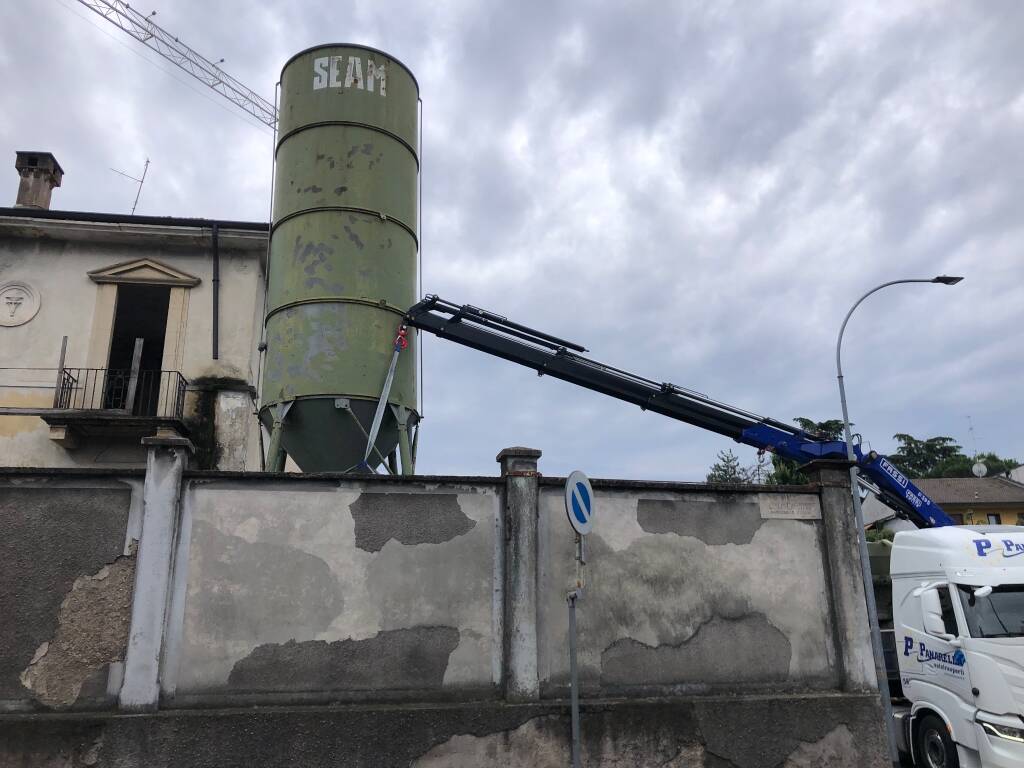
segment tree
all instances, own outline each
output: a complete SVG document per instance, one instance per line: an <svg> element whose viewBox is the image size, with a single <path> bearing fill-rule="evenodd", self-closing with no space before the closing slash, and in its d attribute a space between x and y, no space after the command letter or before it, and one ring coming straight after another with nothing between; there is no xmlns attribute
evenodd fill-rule
<svg viewBox="0 0 1024 768"><path fill-rule="evenodd" d="M729 449L717 453L717 458L706 477L708 483L744 484L751 482L749 471L740 466L740 459Z"/></svg>
<svg viewBox="0 0 1024 768"><path fill-rule="evenodd" d="M987 467L987 476L1003 475L1020 465L1016 460L1002 458L991 452L979 454L973 459L962 453L962 447L954 442L953 437L939 436L920 440L906 433L898 433L893 437L900 445L897 451L889 458L892 463L910 478L973 477L973 464L980 461Z"/></svg>
<svg viewBox="0 0 1024 768"><path fill-rule="evenodd" d="M774 485L803 485L808 483L809 479L804 473L800 471L798 463L792 460L783 458L773 453L772 458L773 469L768 479L768 483Z"/></svg>
<svg viewBox="0 0 1024 768"><path fill-rule="evenodd" d="M895 531L887 529L880 529L873 527L866 531L866 538L869 543L881 541L893 541L895 533Z"/></svg>
<svg viewBox="0 0 1024 768"><path fill-rule="evenodd" d="M971 458L961 454L951 457L940 462L923 476L931 478L945 477L949 478L958 477L973 477L973 465L980 462L986 466L986 476L990 477L1007 474L1013 469L1020 465L1015 459L1004 459L991 452L986 452Z"/></svg>
<svg viewBox="0 0 1024 768"><path fill-rule="evenodd" d="M832 419L821 422L817 422L802 417L798 417L793 420L803 431L823 437L828 440L839 440L843 439L843 421L840 419Z"/></svg>
<svg viewBox="0 0 1024 768"><path fill-rule="evenodd" d="M937 476L932 474L941 464L962 455L961 446L955 443L952 437L940 436L919 440L908 434L898 433L892 437L899 443L899 448L889 458L890 462L910 478Z"/></svg>
<svg viewBox="0 0 1024 768"><path fill-rule="evenodd" d="M1002 458L990 452L978 454L975 458L975 461L980 461L985 464L988 470L988 476L1005 475L1014 469L1020 466L1020 462L1014 459ZM951 477L956 475L945 474L944 477Z"/></svg>
<svg viewBox="0 0 1024 768"><path fill-rule="evenodd" d="M757 455L757 459L756 463L745 470L749 479L749 482L757 484L772 484L772 477L775 471L773 462L771 457L763 451L759 451Z"/></svg>

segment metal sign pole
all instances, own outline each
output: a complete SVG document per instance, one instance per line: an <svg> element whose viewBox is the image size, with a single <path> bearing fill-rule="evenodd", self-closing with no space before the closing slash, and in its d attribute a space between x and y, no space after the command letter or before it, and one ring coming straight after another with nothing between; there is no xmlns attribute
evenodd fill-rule
<svg viewBox="0 0 1024 768"><path fill-rule="evenodd" d="M569 642L571 701L571 731L572 745L571 750L572 768L580 768L580 735L577 654L576 601L579 596L578 590L573 590L568 593L567 598L569 614Z"/></svg>
<svg viewBox="0 0 1024 768"><path fill-rule="evenodd" d="M567 478L565 490L565 504L569 522L575 533L575 585L567 594L569 617L569 647L571 714L571 768L581 768L580 742L579 685L577 659L577 630L576 613L577 601L582 597L584 586L584 567L587 561L586 536L592 529L593 506L593 490L587 477L581 472L575 471Z"/></svg>

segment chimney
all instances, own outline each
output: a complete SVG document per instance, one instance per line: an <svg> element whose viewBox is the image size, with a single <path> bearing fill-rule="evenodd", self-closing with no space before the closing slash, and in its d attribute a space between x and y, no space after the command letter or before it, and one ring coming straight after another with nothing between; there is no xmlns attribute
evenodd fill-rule
<svg viewBox="0 0 1024 768"><path fill-rule="evenodd" d="M15 167L20 176L20 180L15 207L49 209L53 187L60 187L63 171L53 154L45 152L17 151Z"/></svg>

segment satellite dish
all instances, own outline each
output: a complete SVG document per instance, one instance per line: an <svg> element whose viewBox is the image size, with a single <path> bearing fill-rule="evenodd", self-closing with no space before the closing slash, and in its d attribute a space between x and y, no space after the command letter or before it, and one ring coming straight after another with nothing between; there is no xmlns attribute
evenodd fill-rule
<svg viewBox="0 0 1024 768"><path fill-rule="evenodd" d="M972 466L972 472L975 476L979 478L983 478L987 473L987 466L983 462L979 461Z"/></svg>

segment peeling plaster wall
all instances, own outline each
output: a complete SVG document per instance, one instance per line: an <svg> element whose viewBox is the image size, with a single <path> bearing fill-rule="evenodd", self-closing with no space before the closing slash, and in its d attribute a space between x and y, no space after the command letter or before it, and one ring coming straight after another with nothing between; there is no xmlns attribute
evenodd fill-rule
<svg viewBox="0 0 1024 768"><path fill-rule="evenodd" d="M736 690L830 688L838 682L819 519L778 519L790 510L813 510L818 498L808 495L731 493L702 491L672 493L595 489L595 527L588 539L589 553L584 594L577 606L580 678L584 692L622 692L648 689L698 693L724 689ZM567 591L575 581L574 540L566 520L562 489L542 486L539 504L539 561L538 654L542 692L564 696L568 685Z"/></svg>
<svg viewBox="0 0 1024 768"><path fill-rule="evenodd" d="M104 565L97 573L79 577L61 605L56 632L52 640L44 641L20 676L21 682L42 704L53 707L69 707L78 701L87 683L94 683L95 690L85 694L102 698L107 688L107 666L123 661L129 631L133 580L135 572L134 555L120 556L110 565Z"/></svg>
<svg viewBox="0 0 1024 768"><path fill-rule="evenodd" d="M252 399L248 393L232 391L217 391L216 395L214 419L215 428L213 457L216 468L221 470L238 471L249 469L259 469L257 455L255 467L249 453L259 454L258 434L254 440L251 433L257 426L257 421L253 413L254 407Z"/></svg>
<svg viewBox="0 0 1024 768"><path fill-rule="evenodd" d="M285 698L333 695L377 698L444 695L445 690L494 690L501 642L495 623L495 531L500 501L500 484L365 483L355 480L313 482L307 481L189 481L184 494L183 540L188 548L186 572L176 576L180 599L172 608L172 624L180 620L180 630L169 630L163 691L181 701L239 694Z"/></svg>
<svg viewBox="0 0 1024 768"><path fill-rule="evenodd" d="M305 699L471 695L490 695L502 681L502 567L501 485L339 481L239 480L191 480L185 490L186 568L178 575L180 630L169 628L163 690L183 702L235 694L289 700ZM580 677L585 694L831 689L840 685L819 519L787 519L787 514L821 513L817 495L696 491L649 491L628 488L596 491L600 520L589 540L587 587L578 607ZM574 578L573 539L565 518L561 489L544 485L539 500L537 655L543 696L564 696L568 679L566 593Z"/></svg>
<svg viewBox="0 0 1024 768"><path fill-rule="evenodd" d="M0 478L0 704L0 710L101 706L111 702L108 688L109 666L122 661L127 640L135 562L130 521L137 520L139 486L116 480L63 479L31 476Z"/></svg>

